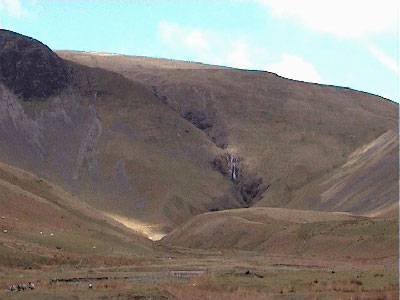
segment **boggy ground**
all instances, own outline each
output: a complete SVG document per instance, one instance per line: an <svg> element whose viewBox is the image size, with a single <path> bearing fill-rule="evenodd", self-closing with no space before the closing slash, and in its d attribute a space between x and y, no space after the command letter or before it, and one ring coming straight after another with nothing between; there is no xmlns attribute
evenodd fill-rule
<svg viewBox="0 0 400 300"><path fill-rule="evenodd" d="M182 248L168 248L169 254L129 262L124 265L105 263L96 266L88 260L83 263L77 264L37 267L33 269L25 268L0 268L0 299L138 299L180 299L184 300L211 299L363 299L398 299L398 266L396 258L383 258L378 260L346 258L336 259L288 255L271 255L266 253L242 251L211 251ZM14 292L6 291L8 284L33 281L37 287L34 291ZM89 283L93 283L93 289L89 289Z"/></svg>

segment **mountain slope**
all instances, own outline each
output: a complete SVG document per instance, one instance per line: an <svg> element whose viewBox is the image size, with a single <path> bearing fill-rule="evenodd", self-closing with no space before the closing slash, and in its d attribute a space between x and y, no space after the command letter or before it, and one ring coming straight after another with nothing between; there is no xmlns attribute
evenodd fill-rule
<svg viewBox="0 0 400 300"><path fill-rule="evenodd" d="M66 264L77 263L79 259L92 260L106 261L118 256L121 260L144 256L155 252L154 248L146 238L131 231L119 223L105 216L57 186L30 173L15 168L0 162L0 265L19 266L31 266L57 263Z"/></svg>
<svg viewBox="0 0 400 300"><path fill-rule="evenodd" d="M116 72L132 80L143 83L161 102L200 129L225 153L221 157L216 157L212 163L215 170L228 178L232 176L232 170L235 163L237 177L233 182L240 197L249 205L285 207L290 206L323 209L367 213L382 205L392 205L398 198L396 163L385 163L385 171L375 173L374 186L384 186L388 188L385 197L381 198L381 191L371 188L355 200L353 205L341 205L344 200L337 196L328 206L318 202L301 202L296 198L313 199L318 196L312 188L307 189L308 185L322 177L327 178L351 159L352 153L374 141L390 130L393 134L391 161L397 160L393 154L398 146L398 105L379 97L345 88L306 83L285 79L268 72L245 71L200 64L149 58L65 51L58 51L60 57L90 66L95 66ZM362 209L365 197L376 203ZM358 172L367 172L371 169L364 168Z"/></svg>
<svg viewBox="0 0 400 300"><path fill-rule="evenodd" d="M361 147L351 154L347 160L346 163L325 176L316 180L298 191L289 206L293 207L335 211L339 210L343 210L360 214L365 214L372 213L373 216L383 216L387 217L398 218L398 201L393 199L398 199L399 191L399 176L398 172L399 154L398 133L390 130L371 142Z"/></svg>
<svg viewBox="0 0 400 300"><path fill-rule="evenodd" d="M307 185L343 166L354 151L370 143L386 132L398 132L398 106L379 97L342 88L304 83L285 79L268 72L247 71L190 63L114 55L67 52L58 52L64 61L38 41L1 29L0 36L8 39L0 54L0 61L5 62L10 55L18 58L16 62L2 63L0 89L0 160L48 179L97 209L127 224L138 222L146 227L156 228L158 233L167 232L201 212L258 205L269 206L308 208L312 199L316 198L314 189L306 190ZM378 202L380 190L368 189L368 208L360 211L366 215L388 207L397 201L396 188L390 188L388 194ZM48 66L35 84L38 90L34 96L28 98L32 81L27 68L15 68L21 65L41 66ZM336 198L325 208L322 203L312 204L320 209L352 210L360 200L357 196L348 207L342 199ZM390 165L387 172L378 172L374 182L379 185L395 174L396 165ZM42 92L52 74L65 74L51 92ZM22 91L14 88L15 78L22 78ZM296 200L300 192L302 201Z"/></svg>
<svg viewBox="0 0 400 300"><path fill-rule="evenodd" d="M117 74L104 70L68 63L72 83L55 95L29 101L25 98L17 95L4 84L0 84L0 139L2 143L0 150L0 159L7 163L49 179L98 209L116 216L129 217L167 229L186 220L192 215L218 207L239 207L243 205L236 197L231 182L212 170L210 162L222 152L210 141L204 133L169 109L141 84L130 81ZM28 61L31 57L16 49L20 56ZM15 34L17 43L22 36Z"/></svg>

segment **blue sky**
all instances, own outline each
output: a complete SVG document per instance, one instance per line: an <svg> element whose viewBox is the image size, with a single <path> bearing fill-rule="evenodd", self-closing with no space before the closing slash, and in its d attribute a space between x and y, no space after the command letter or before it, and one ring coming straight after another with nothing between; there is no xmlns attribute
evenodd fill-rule
<svg viewBox="0 0 400 300"><path fill-rule="evenodd" d="M175 1L171 0L157 1L47 0L0 0L0 27L34 37L54 49L106 52L196 61L241 68L271 71L288 78L349 87L383 96L399 103L399 22L397 1L389 0L374 1L346 0L326 1L310 0L287 0Z"/></svg>

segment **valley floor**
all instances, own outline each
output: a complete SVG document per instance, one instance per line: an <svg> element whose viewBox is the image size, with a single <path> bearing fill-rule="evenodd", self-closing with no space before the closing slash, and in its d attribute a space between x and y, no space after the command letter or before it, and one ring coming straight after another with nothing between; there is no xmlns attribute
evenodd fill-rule
<svg viewBox="0 0 400 300"><path fill-rule="evenodd" d="M167 256L156 256L129 265L103 266L94 267L90 265L42 267L36 269L0 268L0 299L157 299L179 299L186 300L209 299L321 299L398 299L398 266L396 256L378 259L358 259L348 258L336 259L286 255L273 255L244 251L210 251L171 247ZM6 291L9 284L32 281L36 286L35 291L10 292ZM89 289L89 283L93 284L93 289Z"/></svg>

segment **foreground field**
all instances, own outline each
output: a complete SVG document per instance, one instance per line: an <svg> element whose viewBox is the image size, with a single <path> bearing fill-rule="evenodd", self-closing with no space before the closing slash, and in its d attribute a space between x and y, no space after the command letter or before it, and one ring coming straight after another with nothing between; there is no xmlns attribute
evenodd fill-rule
<svg viewBox="0 0 400 300"><path fill-rule="evenodd" d="M398 299L398 269L396 263L386 261L386 266L381 266L382 261L378 262L358 259L326 260L296 256L263 255L259 253L232 251L227 252L190 250L182 248L169 249L171 257L159 257L142 264L135 264L117 267L102 267L92 268L88 266L77 267L70 266L34 269L0 269L0 299L133 299L180 299L184 300L211 299L229 299L233 300L248 299ZM7 284L32 281L37 285L35 291L13 292L6 292ZM88 288L89 283L93 283L93 289Z"/></svg>

